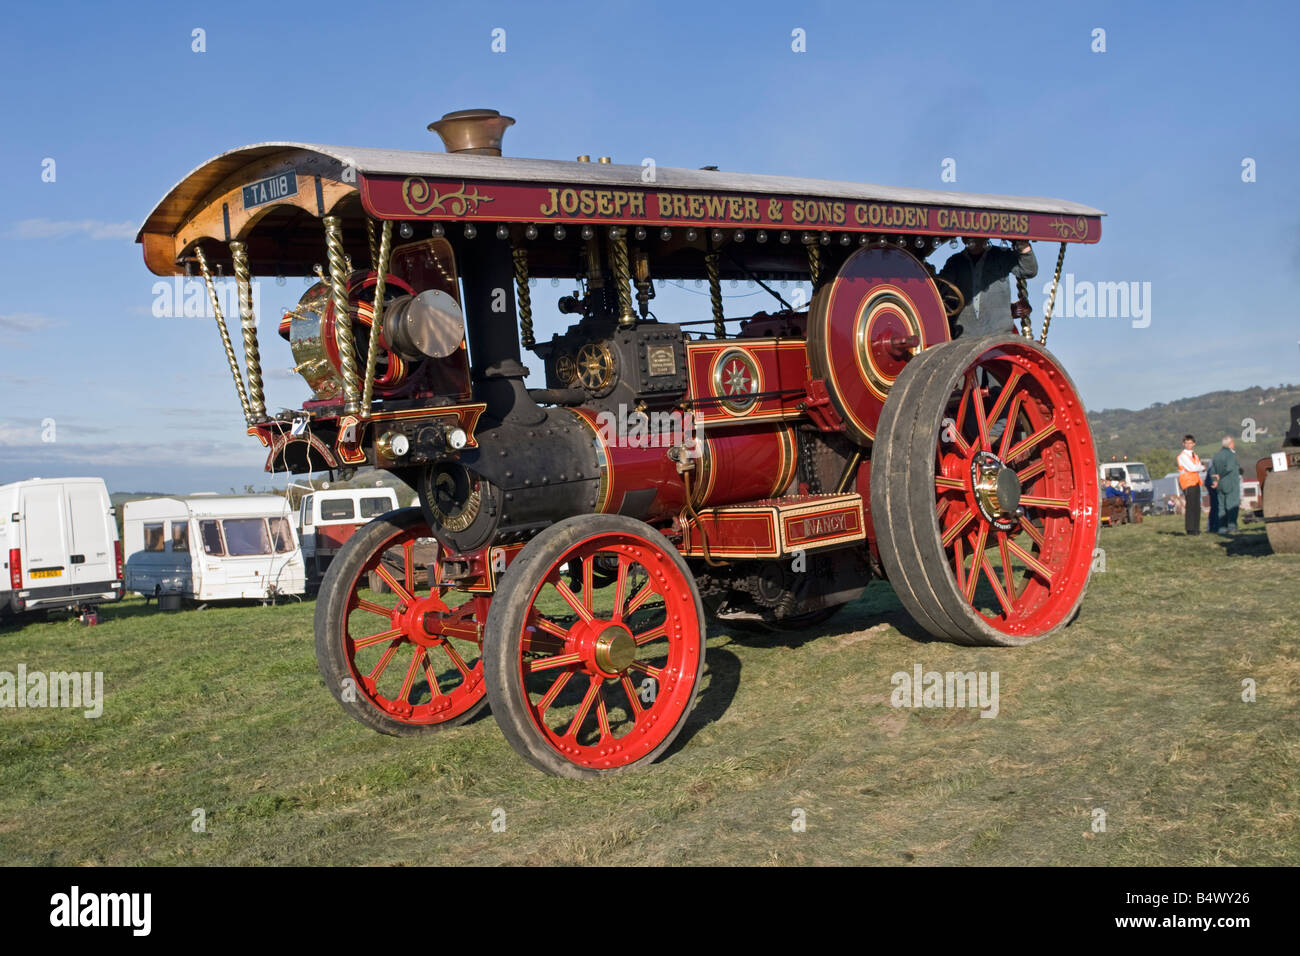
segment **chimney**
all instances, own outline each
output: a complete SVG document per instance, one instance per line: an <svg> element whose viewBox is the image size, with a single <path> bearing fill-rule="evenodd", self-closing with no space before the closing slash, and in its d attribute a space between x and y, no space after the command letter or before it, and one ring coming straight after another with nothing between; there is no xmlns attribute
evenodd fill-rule
<svg viewBox="0 0 1300 956"><path fill-rule="evenodd" d="M429 124L428 128L439 135L448 153L469 153L496 156L501 156L501 144L504 131L515 122L514 118L501 115L498 111L489 109L470 109L449 112L439 120Z"/></svg>

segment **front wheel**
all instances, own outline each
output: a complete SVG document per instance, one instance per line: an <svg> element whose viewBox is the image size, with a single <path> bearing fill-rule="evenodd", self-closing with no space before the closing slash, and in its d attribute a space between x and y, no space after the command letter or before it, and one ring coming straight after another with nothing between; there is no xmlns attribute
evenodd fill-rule
<svg viewBox="0 0 1300 956"><path fill-rule="evenodd" d="M669 747L691 713L704 668L705 636L702 602L687 563L661 533L640 521L617 515L581 515L556 523L529 542L502 577L488 615L484 645L484 674L493 713L514 750L535 766L551 775L580 778L612 773L651 763ZM602 569L613 582L601 586Z"/></svg>
<svg viewBox="0 0 1300 956"><path fill-rule="evenodd" d="M486 702L481 658L482 624L490 601L442 584L435 540L418 507L381 515L358 530L335 556L322 582L315 613L315 632L318 666L328 688L348 714L375 731L400 736L423 734L462 724L480 712ZM382 592L368 586L373 579L384 583Z"/></svg>

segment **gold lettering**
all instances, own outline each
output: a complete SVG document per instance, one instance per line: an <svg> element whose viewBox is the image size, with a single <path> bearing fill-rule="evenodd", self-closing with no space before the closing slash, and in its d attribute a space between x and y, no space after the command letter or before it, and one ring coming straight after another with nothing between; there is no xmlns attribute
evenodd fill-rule
<svg viewBox="0 0 1300 956"><path fill-rule="evenodd" d="M556 214L557 210L557 190L552 187L548 188L549 198L549 202L543 202L539 208L539 213L544 216L551 216Z"/></svg>

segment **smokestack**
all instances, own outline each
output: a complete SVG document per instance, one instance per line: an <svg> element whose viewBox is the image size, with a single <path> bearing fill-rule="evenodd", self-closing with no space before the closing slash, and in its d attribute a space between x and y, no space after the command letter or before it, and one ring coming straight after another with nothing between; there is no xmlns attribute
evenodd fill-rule
<svg viewBox="0 0 1300 956"><path fill-rule="evenodd" d="M501 115L498 111L489 109L468 109L446 113L441 119L430 124L428 128L439 135L447 152L502 156L501 145L504 131L515 122L514 118Z"/></svg>

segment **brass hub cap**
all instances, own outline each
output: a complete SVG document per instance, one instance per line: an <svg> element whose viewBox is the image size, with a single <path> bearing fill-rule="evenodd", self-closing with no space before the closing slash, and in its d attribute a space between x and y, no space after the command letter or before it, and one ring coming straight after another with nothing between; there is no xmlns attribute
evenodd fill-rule
<svg viewBox="0 0 1300 956"><path fill-rule="evenodd" d="M612 674L622 674L636 659L637 646L630 632L625 628L615 625L611 625L603 630L597 638L594 645L594 660L600 670Z"/></svg>
<svg viewBox="0 0 1300 956"><path fill-rule="evenodd" d="M991 452L979 452L973 458L970 466L972 486L977 505L982 515L998 530L1009 532L1018 522L1021 485L1017 472Z"/></svg>

